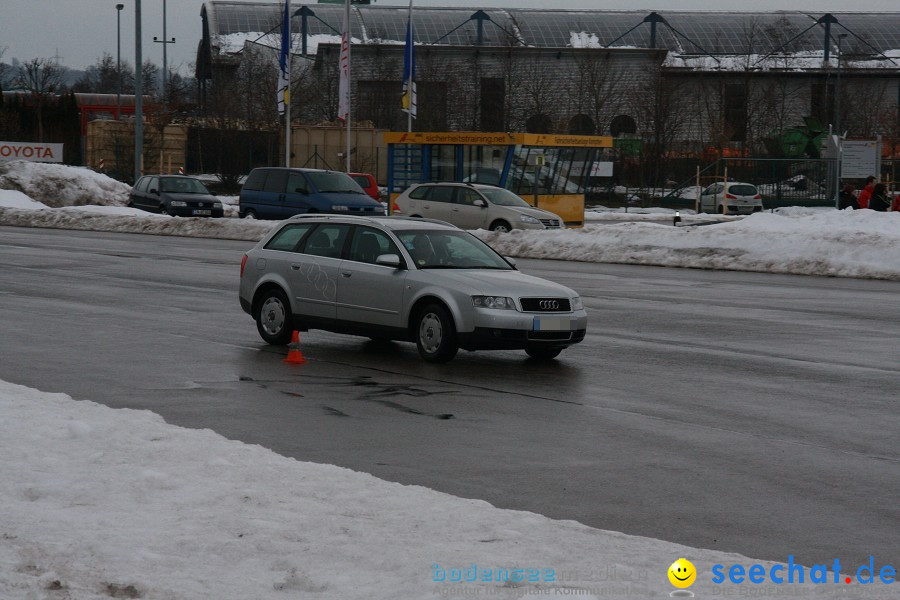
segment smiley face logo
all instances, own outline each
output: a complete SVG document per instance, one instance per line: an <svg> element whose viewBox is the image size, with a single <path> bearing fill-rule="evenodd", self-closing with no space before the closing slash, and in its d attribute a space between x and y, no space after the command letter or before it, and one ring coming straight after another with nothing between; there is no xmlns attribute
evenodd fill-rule
<svg viewBox="0 0 900 600"><path fill-rule="evenodd" d="M668 577L672 585L678 588L686 588L692 585L696 578L697 571L693 564L684 558L679 558L668 568Z"/></svg>

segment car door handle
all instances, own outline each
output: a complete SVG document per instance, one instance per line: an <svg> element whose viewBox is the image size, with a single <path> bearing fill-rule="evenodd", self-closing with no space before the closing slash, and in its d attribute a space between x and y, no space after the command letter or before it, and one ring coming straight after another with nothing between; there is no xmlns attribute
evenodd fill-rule
<svg viewBox="0 0 900 600"><path fill-rule="evenodd" d="M292 264L291 267L292 270L298 271L301 269L301 265L296 264Z"/></svg>
<svg viewBox="0 0 900 600"><path fill-rule="evenodd" d="M348 278L352 276L352 272L350 272L342 271L341 274L343 277Z"/></svg>

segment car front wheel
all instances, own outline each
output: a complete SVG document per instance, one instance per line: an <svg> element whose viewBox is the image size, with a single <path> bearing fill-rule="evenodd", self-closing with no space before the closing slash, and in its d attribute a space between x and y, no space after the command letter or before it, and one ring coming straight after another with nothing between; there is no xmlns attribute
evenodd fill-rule
<svg viewBox="0 0 900 600"><path fill-rule="evenodd" d="M244 219L248 219L253 220L257 218L255 211L251 210L246 210L243 216Z"/></svg>
<svg viewBox="0 0 900 600"><path fill-rule="evenodd" d="M288 299L280 289L272 289L265 292L258 302L255 316L259 333L263 340L272 345L284 345L290 342L293 331L293 319Z"/></svg>
<svg viewBox="0 0 900 600"><path fill-rule="evenodd" d="M420 355L426 362L440 363L449 361L455 356L458 350L457 337L453 320L445 308L437 304L430 304L420 311L415 323L415 331L417 347Z"/></svg>
<svg viewBox="0 0 900 600"><path fill-rule="evenodd" d="M490 228L491 231L503 233L510 232L511 228L510 224L505 221L495 221Z"/></svg>

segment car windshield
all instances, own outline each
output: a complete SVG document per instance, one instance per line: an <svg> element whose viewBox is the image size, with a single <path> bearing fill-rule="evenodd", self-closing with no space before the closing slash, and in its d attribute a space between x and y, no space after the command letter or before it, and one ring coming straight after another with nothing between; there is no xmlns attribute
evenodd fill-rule
<svg viewBox="0 0 900 600"><path fill-rule="evenodd" d="M197 194L209 194L208 190L199 180L187 178L167 178L163 177L160 182L160 187L162 192L174 193Z"/></svg>
<svg viewBox="0 0 900 600"><path fill-rule="evenodd" d="M510 191L502 188L479 188L479 191L492 203L496 205L527 208L531 206L517 195Z"/></svg>
<svg viewBox="0 0 900 600"><path fill-rule="evenodd" d="M397 233L398 237L412 257L418 269L487 269L512 270L509 264L484 242L467 232L447 230L404 230Z"/></svg>
<svg viewBox="0 0 900 600"><path fill-rule="evenodd" d="M316 189L320 192L325 193L349 193L366 194L353 179L344 173L334 172L308 172L307 175Z"/></svg>

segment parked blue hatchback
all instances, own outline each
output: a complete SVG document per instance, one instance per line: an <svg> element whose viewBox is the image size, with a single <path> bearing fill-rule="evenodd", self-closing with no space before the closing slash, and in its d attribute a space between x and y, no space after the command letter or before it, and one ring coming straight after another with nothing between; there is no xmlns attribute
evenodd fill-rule
<svg viewBox="0 0 900 600"><path fill-rule="evenodd" d="M265 167L252 170L241 190L239 200L239 213L242 218L255 219L284 219L298 214L311 213L329 213L371 216L384 214L384 208L382 204L374 200L350 177L342 172L313 169Z"/></svg>

